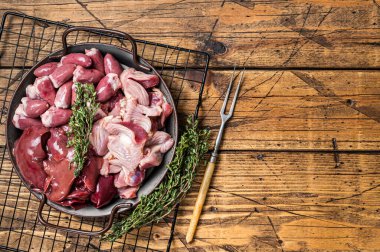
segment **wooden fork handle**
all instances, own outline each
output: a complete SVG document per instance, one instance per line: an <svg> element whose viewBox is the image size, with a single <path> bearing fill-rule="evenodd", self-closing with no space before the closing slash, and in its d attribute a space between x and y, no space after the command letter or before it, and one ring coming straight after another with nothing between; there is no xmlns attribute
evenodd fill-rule
<svg viewBox="0 0 380 252"><path fill-rule="evenodd" d="M186 237L186 239L187 243L191 242L193 239L197 226L200 215L202 211L203 205L205 201L209 187L213 174L215 166L215 162L208 162L204 176L199 191L195 205L192 218L190 224Z"/></svg>

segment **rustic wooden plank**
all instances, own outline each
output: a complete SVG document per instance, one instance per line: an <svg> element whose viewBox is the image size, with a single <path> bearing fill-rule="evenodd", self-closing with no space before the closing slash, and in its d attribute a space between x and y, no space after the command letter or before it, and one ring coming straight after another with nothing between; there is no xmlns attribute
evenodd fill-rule
<svg viewBox="0 0 380 252"><path fill-rule="evenodd" d="M208 51L213 57L211 67L230 67L232 62L249 67L280 68L297 68L301 67L320 68L379 68L380 64L378 47L380 39L379 34L379 8L375 1L263 1L259 2L247 1L243 3L236 1L177 1L171 0L149 1L96 1L65 1L53 6L45 1L34 1L33 4L23 3L13 4L11 9L53 20L62 21L75 25L86 25L112 28L127 32L138 38L195 49ZM1 65L10 64L13 54L2 56ZM10 1L3 1L0 5L2 11L9 9ZM21 36L21 44L28 45L28 36ZM46 29L45 37L49 37L54 33L54 29ZM18 37L12 37L10 41L16 42Z"/></svg>
<svg viewBox="0 0 380 252"><path fill-rule="evenodd" d="M248 70L245 75L245 79L235 111L234 117L228 124L221 149L225 150L284 149L306 150L311 149L332 150L332 138L336 138L339 150L378 150L380 146L380 85L378 81L380 76L378 71L258 71ZM231 71L211 71L205 87L203 103L200 113L202 123L212 129L212 140L214 140L220 123L219 111L224 98L223 94L230 77ZM191 113L197 104L199 84L191 80L200 80L196 72L192 70L185 71L175 71L172 82L173 71L165 70L163 74L172 91L173 97L179 98L178 111L182 118L187 114ZM0 76L14 77L21 76L20 70L8 70L0 71ZM0 77L0 87L8 87L8 79ZM18 82L14 81L10 88L14 90ZM7 101L11 99L12 91L7 93ZM5 96L5 90L0 95L2 101ZM4 144L4 138L0 138L0 144ZM189 81L182 81L183 76ZM1 119L5 123L5 116Z"/></svg>
<svg viewBox="0 0 380 252"><path fill-rule="evenodd" d="M380 155L366 154L340 154L341 165L336 169L333 154L308 153L238 152L229 151L221 153L197 232L194 243L186 244L184 239L191 216L192 210L204 169L200 168L193 188L181 205L177 222L175 239L172 246L175 251L186 249L222 250L235 249L239 250L266 249L300 250L307 249L311 251L324 250L348 250L354 247L360 250L366 250L379 246L380 224L377 217L380 207L380 188L378 184L380 177L378 167ZM15 231L20 230L26 212L29 220L33 220L38 203L34 201L27 207L24 200L15 201L18 190L18 179L14 178L15 185L11 187L4 214L8 219L15 213L15 220L12 225ZM34 224L27 222L24 227L24 239L31 239L37 251L43 236L46 249L52 245L49 239L56 235L51 229L44 233L44 228L37 226L33 238L30 234ZM161 250L165 248L170 228L167 224L162 223L152 230L152 239L149 247ZM71 236L69 246L73 248L75 243L84 246L88 244L88 239L77 240L77 236ZM63 246L65 236L59 232L56 237L58 246ZM2 179L10 176L2 168L0 175L0 185L4 184ZM60 225L69 225L69 220L62 214ZM57 221L58 213L52 211L50 220L54 223ZM78 227L80 220L74 217L71 221L72 227ZM1 223L1 227L6 228L11 224L5 217ZM134 236L132 235L127 239L127 244L134 244ZM150 232L146 227L139 234L145 236ZM12 242L17 242L18 234L14 232ZM101 248L105 249L110 248L110 244L104 243ZM8 231L1 231L1 237L6 237ZM97 246L96 238L91 243ZM0 199L4 200L4 194L0 194ZM21 188L21 192L26 192L26 188ZM82 225L86 230L90 226ZM113 247L120 248L120 243ZM9 167L4 169L10 171Z"/></svg>
<svg viewBox="0 0 380 252"><path fill-rule="evenodd" d="M379 91L371 88L378 88L377 81L377 73L373 72L325 71L248 71L240 95L235 111L234 117L226 130L225 143L222 148L229 149L253 149L257 148L272 149L331 149L331 139L336 138L341 149L379 149L378 138L380 112L377 108L379 104ZM222 95L231 72L212 72L205 96L201 114L204 119L204 124L210 126L217 131L220 119L218 113L223 101ZM372 86L368 90L361 85ZM366 142L370 145L363 146L362 142Z"/></svg>
<svg viewBox="0 0 380 252"><path fill-rule="evenodd" d="M376 216L380 210L379 199L380 191L378 166L380 155L368 155L340 154L342 165L336 169L333 155L329 154L307 153L223 152L220 157L196 235L194 243L186 246L190 249L241 251L250 251L256 249L263 249L290 251L307 250L311 251L326 250L370 250L380 246L379 240L374 237L380 236L380 224ZM179 237L184 240L204 168L199 171L195 184L181 206L176 228L177 232L175 246L180 245Z"/></svg>
<svg viewBox="0 0 380 252"><path fill-rule="evenodd" d="M227 129L222 149L222 153L195 242L189 246L184 240L203 169L196 178L197 182L180 208L175 238L172 247L174 251L202 250L221 251L355 250L371 250L380 247L378 239L380 235L378 216L379 211L378 154L339 154L341 164L337 167L332 153L293 153L253 152L248 150L332 150L331 138L336 138L339 150L379 150L379 77L377 71L282 71L287 68L379 68L380 64L377 47L379 43L379 9L376 1L259 1L159 1L75 1L62 1L53 9L50 2L42 1L12 4L12 8L34 15L79 25L104 26L130 32L136 37L210 52L213 57L212 68L230 68L233 63L253 68L278 68L277 71L248 71L234 118ZM0 232L1 239L7 240L11 217L15 217L10 242L16 244L20 241L20 249L28 249L27 245L32 241L32 251L50 250L56 237L54 248L61 250L66 239L64 234L56 233L37 226L35 235L31 236L33 222L22 225L26 212L31 219L35 218L36 202L27 206L29 192L20 186L17 176L12 172L10 162L6 159L0 172L0 200L6 204ZM58 37L53 44L51 38L55 30L38 26L32 34L38 38L29 39L29 33L22 34L15 59L15 45L1 45L0 66L23 65L26 56L26 67L46 55L52 49L60 49ZM157 66L168 68L164 73L174 96L181 98L178 107L182 119L195 106L199 84L193 81L181 81L182 77L199 81L202 74L192 70L175 72L173 83L171 79L173 64L186 61L186 54L158 51L155 56L158 61L168 54L167 64ZM211 71L205 89L205 97L201 111L202 124L211 126L213 141L219 122L218 113L230 71ZM161 222L154 230L149 247L160 250L166 249L170 226ZM95 251L99 245L98 241L70 236L65 250L84 251L86 246ZM0 100L9 100L12 93L2 90L9 80L0 78ZM0 76L16 78L23 74L16 70L0 70ZM9 43L17 43L18 34L5 31ZM154 53L152 48L146 48L144 56L149 59ZM100 249L107 250L112 248L110 243L102 243ZM1 2L0 9L9 8L9 2ZM134 235L127 238L127 244L134 244ZM51 221L56 221L59 213L51 213ZM112 247L120 252L123 241ZM190 59L190 65L199 64L200 60ZM68 225L70 219L62 218L61 224ZM78 227L79 221L74 218L71 225ZM146 246L147 241L143 239L137 245ZM1 122L2 134L5 120L3 115ZM140 234L147 235L149 230L145 228ZM18 84L14 81L11 90ZM37 39L43 35L48 39ZM41 47L46 52L38 52ZM0 145L4 144L2 135ZM33 49L26 50L27 45Z"/></svg>

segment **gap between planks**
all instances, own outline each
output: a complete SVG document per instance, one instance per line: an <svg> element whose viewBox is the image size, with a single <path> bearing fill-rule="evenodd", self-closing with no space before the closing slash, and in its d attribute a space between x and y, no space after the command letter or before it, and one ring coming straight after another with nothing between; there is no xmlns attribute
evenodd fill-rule
<svg viewBox="0 0 380 252"><path fill-rule="evenodd" d="M218 152L223 153L227 152L234 153L232 152L238 153L242 152L246 153L251 152L259 152L278 153L317 153L315 154L323 153L332 154L336 153L343 154L380 154L380 150L370 150L372 149L366 150L367 149L360 150L356 149L352 150L335 150L332 148L331 150L323 149L251 149L231 150L233 149L228 150L228 149L221 150ZM212 150L211 150L207 152L211 155Z"/></svg>

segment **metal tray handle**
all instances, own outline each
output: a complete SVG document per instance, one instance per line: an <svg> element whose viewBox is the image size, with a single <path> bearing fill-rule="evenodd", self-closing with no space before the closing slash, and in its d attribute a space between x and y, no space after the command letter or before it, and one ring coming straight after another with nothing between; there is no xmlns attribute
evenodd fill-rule
<svg viewBox="0 0 380 252"><path fill-rule="evenodd" d="M111 212L108 222L104 228L100 230L96 231L88 231L61 226L50 223L43 218L42 214L43 208L47 201L47 198L45 194L39 189L31 189L34 191L38 193L42 196L37 213L38 220L45 226L51 228L56 229L62 231L74 233L82 235L94 236L101 235L108 231L112 226L114 218L119 209L123 209L128 210L132 208L134 206L130 203L121 203L115 206L114 207Z"/></svg>
<svg viewBox="0 0 380 252"><path fill-rule="evenodd" d="M106 33L119 36L120 38L128 40L130 42L132 46L132 51L131 49L132 54L134 67L138 69L139 70L148 71L152 70L149 67L139 62L137 52L137 46L135 41L133 37L130 35L126 33L119 31L109 29L101 28L90 27L80 26L76 26L78 27L74 27L66 29L62 36L63 52L62 56L67 54L68 47L67 46L67 35L72 32L75 31L84 31L96 33L101 35L102 33Z"/></svg>

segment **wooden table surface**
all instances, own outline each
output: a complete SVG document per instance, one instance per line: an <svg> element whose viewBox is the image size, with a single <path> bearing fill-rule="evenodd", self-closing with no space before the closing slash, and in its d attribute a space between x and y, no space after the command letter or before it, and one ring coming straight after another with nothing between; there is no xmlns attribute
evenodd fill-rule
<svg viewBox="0 0 380 252"><path fill-rule="evenodd" d="M211 126L213 140L219 124L219 112L227 82L234 64L240 68L246 67L246 76L234 116L226 130L217 167L193 243L186 245L185 236L204 168L200 169L193 188L180 207L172 250L177 251L263 251L380 250L380 12L380 0L322 1L285 1L214 0L88 1L77 0L47 1L5 1L0 2L1 11L14 10L41 17L71 24L111 28L127 32L137 38L188 48L208 51L212 57L200 115L204 126ZM168 237L160 237L159 231L152 243L159 243L162 238L164 247ZM337 164L332 142L335 137L339 151ZM2 57L2 66L6 66L6 58Z"/></svg>

